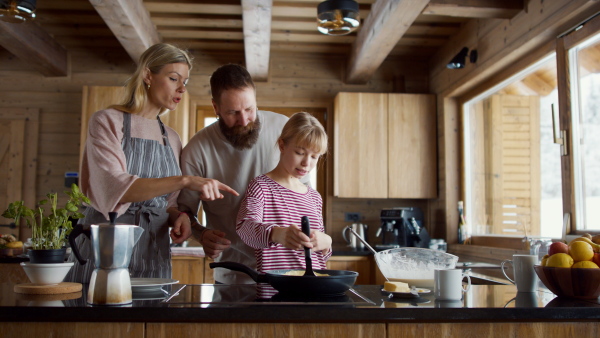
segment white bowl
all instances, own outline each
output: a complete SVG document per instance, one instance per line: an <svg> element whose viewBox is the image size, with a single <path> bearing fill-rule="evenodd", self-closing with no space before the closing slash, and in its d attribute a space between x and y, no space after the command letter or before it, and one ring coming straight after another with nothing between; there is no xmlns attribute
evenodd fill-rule
<svg viewBox="0 0 600 338"><path fill-rule="evenodd" d="M36 264L28 262L22 262L20 263L27 275L30 281L35 284L56 284L61 283L71 268L74 264L74 262L58 263L50 263Z"/></svg>
<svg viewBox="0 0 600 338"><path fill-rule="evenodd" d="M384 276L391 281L399 281L407 283L411 286L433 288L434 284L434 270L439 269L454 269L458 260L457 256L440 251L422 248L404 247L403 248L391 249L378 252L375 256L377 265Z"/></svg>

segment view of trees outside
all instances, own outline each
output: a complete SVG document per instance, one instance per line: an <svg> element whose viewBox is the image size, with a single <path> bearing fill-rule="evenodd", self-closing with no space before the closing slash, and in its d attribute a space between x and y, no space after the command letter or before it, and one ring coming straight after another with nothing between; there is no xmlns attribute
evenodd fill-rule
<svg viewBox="0 0 600 338"><path fill-rule="evenodd" d="M580 79L581 125L581 147L583 179L583 195L585 199L585 228L599 230L600 228L600 119L600 74L596 73L592 73Z"/></svg>
<svg viewBox="0 0 600 338"><path fill-rule="evenodd" d="M541 237L561 238L562 234L562 221L563 217L562 204L561 164L560 145L554 143L552 117L552 104L556 112L558 112L558 90L554 89L551 94L544 97L540 97L540 150L541 192L540 214L541 230Z"/></svg>

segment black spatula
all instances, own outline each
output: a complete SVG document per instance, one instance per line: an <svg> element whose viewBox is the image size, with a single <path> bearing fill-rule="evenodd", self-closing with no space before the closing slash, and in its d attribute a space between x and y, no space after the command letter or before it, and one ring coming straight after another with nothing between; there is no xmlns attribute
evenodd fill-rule
<svg viewBox="0 0 600 338"><path fill-rule="evenodd" d="M312 268L312 261L311 257L310 248L306 247L304 248L305 252L306 270L304 276L316 276ZM306 215L301 218L301 224L302 232L308 236L310 239L310 224L309 219Z"/></svg>

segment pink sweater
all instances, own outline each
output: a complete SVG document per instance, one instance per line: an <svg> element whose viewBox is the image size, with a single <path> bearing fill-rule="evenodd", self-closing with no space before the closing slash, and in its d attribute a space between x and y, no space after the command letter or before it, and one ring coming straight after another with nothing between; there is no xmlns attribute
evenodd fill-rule
<svg viewBox="0 0 600 338"><path fill-rule="evenodd" d="M311 229L324 232L322 213L322 198L318 192L309 187L307 192L303 194L292 191L280 185L265 175L260 175L250 182L240 208L237 220L237 233L246 244L255 249L255 254L257 262L257 269L261 272L280 269L305 269L304 250L290 250L277 243L270 242L269 239L272 228L276 226L288 226L292 223L300 227L301 216L309 216ZM314 269L326 269L326 260L331 256L331 249L328 254L324 255L320 252L312 252L312 263Z"/></svg>
<svg viewBox="0 0 600 338"><path fill-rule="evenodd" d="M108 212L117 211L119 215L126 211L131 203L119 203L120 199L138 177L127 173L126 159L121 144L123 137L123 112L113 109L106 109L94 113L89 121L87 138L81 164L79 184L83 193L91 199L93 208L102 213L108 218ZM131 115L131 133L130 137L154 140L163 143L160 127L156 119L149 119L136 115ZM180 136L171 128L165 125L168 135L169 142L179 163L179 159L182 147ZM176 206L178 191L168 195L168 207Z"/></svg>

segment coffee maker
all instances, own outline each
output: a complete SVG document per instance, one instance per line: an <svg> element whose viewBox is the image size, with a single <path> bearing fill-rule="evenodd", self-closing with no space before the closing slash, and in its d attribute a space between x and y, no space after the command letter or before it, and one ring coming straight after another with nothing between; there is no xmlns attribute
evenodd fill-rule
<svg viewBox="0 0 600 338"><path fill-rule="evenodd" d="M397 207L399 208L383 209L380 214L381 222L381 226L376 235L378 237L382 237L382 243L376 245L376 250L384 250L402 247L414 247L429 248L430 237L427 231L423 225L423 214L420 208L416 207Z"/></svg>
<svg viewBox="0 0 600 338"><path fill-rule="evenodd" d="M89 284L87 298L87 303L95 305L124 305L132 303L132 292L130 276L128 269L133 249L144 230L138 226L130 224L115 224L117 213L109 212L110 223L94 224L88 226L76 225L69 236L69 240L74 253L82 266L88 262L82 257L75 241L76 237L83 234L90 238L94 257L95 268L92 273Z"/></svg>

